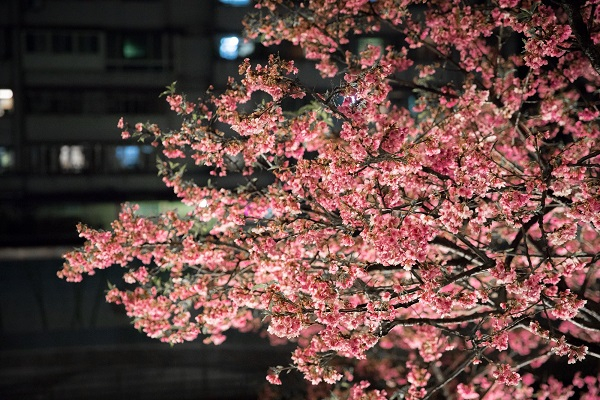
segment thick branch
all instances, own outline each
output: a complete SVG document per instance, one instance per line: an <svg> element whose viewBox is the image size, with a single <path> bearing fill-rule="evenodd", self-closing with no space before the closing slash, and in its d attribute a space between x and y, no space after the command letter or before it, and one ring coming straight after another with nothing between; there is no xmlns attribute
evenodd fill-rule
<svg viewBox="0 0 600 400"><path fill-rule="evenodd" d="M559 333L552 336L553 338L558 339L558 336L564 336L568 344L572 346L585 346L588 348L587 355L596 358L600 358L600 347L598 344L589 342L576 337L567 332L560 331ZM552 327L547 319L539 317L535 318L543 330L551 331ZM523 323L519 325L525 329L529 330L529 323Z"/></svg>

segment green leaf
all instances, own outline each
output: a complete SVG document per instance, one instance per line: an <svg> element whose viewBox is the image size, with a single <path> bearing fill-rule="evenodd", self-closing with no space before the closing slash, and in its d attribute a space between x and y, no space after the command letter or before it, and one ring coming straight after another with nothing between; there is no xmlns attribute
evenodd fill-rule
<svg viewBox="0 0 600 400"><path fill-rule="evenodd" d="M162 96L173 94L175 91L175 89L177 81L174 81L171 85L167 86L166 87L167 90L163 92L158 96L160 97L164 97Z"/></svg>

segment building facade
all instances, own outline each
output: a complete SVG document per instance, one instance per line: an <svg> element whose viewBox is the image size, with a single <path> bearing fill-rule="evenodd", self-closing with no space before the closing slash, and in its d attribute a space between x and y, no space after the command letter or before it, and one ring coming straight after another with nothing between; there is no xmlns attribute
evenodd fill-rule
<svg viewBox="0 0 600 400"><path fill-rule="evenodd" d="M165 100L158 97L165 87L174 81L191 96L201 93L211 84L225 84L228 75L237 74L238 59L253 52L254 45L241 40L242 19L251 7L250 1L240 0L208 1L186 0L8 0L0 4L0 50L0 216L5 222L0 230L0 243L14 245L68 242L73 238L75 218L85 219L90 204L107 212L106 220L113 216L115 207L98 207L97 204L115 204L128 200L168 199L171 194L156 176L154 147L122 140L115 123L123 116L130 121L153 121L164 127L177 126Z"/></svg>

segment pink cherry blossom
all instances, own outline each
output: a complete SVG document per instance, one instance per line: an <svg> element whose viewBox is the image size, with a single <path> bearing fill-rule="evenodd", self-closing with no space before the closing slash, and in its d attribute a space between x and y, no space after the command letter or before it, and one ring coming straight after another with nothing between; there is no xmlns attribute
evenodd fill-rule
<svg viewBox="0 0 600 400"><path fill-rule="evenodd" d="M193 99L169 86L165 99L182 123L169 131L151 123L117 123L123 137L146 141L160 149L159 175L189 211L142 216L135 205L126 204L108 232L78 225L84 246L66 254L60 277L75 283L99 269L123 267L123 280L110 287L105 300L122 306L136 327L151 337L173 344L198 339L217 345L226 340L228 330L257 331L275 343L295 343L290 366L271 368L266 379L270 384L281 385L280 374L296 370L308 381L307 393L315 398L366 399L407 398L598 398L598 377L583 364L599 355L600 146L599 108L600 60L594 56L600 36L600 8L595 0L575 7L571 2L402 0L308 1L260 0L245 23L249 37L269 45L287 42L300 47L324 80L320 86L309 83L294 63L274 56L259 64L245 59L222 92L211 88L203 98ZM217 178L241 179L234 189L221 182L201 186L184 170L187 162L208 168ZM359 52L355 38L398 33L382 46L368 45ZM553 363L575 364L555 375Z"/></svg>

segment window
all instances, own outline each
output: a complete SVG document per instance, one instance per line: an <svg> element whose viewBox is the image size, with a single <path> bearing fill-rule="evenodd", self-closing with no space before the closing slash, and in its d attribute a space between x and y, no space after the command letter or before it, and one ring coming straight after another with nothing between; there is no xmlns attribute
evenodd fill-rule
<svg viewBox="0 0 600 400"><path fill-rule="evenodd" d="M230 60L236 59L238 56L238 52L239 38L235 36L230 36L228 37L224 37L220 39L219 54L222 58Z"/></svg>
<svg viewBox="0 0 600 400"><path fill-rule="evenodd" d="M163 89L155 88L157 89L116 90L106 91L106 113L115 114L155 114L164 113L167 109L165 101L157 96Z"/></svg>
<svg viewBox="0 0 600 400"><path fill-rule="evenodd" d="M65 33L53 33L52 36L52 52L57 54L64 53L73 53L73 38L71 34Z"/></svg>
<svg viewBox="0 0 600 400"><path fill-rule="evenodd" d="M83 95L84 91L80 90L75 90L48 88L42 89L31 89L26 91L26 106L28 112L42 114L81 114L83 110Z"/></svg>
<svg viewBox="0 0 600 400"><path fill-rule="evenodd" d="M66 145L62 145L60 149L59 158L60 168L62 172L72 172L76 173L81 172L86 165L86 158L84 152L83 146L79 145L74 145L70 146Z"/></svg>
<svg viewBox="0 0 600 400"><path fill-rule="evenodd" d="M64 54L98 54L100 51L100 32L71 31L37 30L35 31L30 31L25 34L25 49L27 53L41 53Z"/></svg>
<svg viewBox="0 0 600 400"><path fill-rule="evenodd" d="M12 54L12 49L11 47L12 43L12 39L8 29L0 29L0 43L4 43L3 44L0 48L0 60L5 60L10 58Z"/></svg>
<svg viewBox="0 0 600 400"><path fill-rule="evenodd" d="M251 4L251 0L220 0L221 3L224 4L237 7L249 6Z"/></svg>
<svg viewBox="0 0 600 400"><path fill-rule="evenodd" d="M252 41L246 41L238 36L232 35L230 36L225 36L220 38L219 43L219 54L221 58L229 60L234 60L240 57L246 57L254 52L255 46Z"/></svg>
<svg viewBox="0 0 600 400"><path fill-rule="evenodd" d="M140 160L140 147L133 145L127 146L117 146L115 150L115 156L118 162L120 167L124 169L132 169L136 168L139 164Z"/></svg>
<svg viewBox="0 0 600 400"><path fill-rule="evenodd" d="M26 94L26 103L27 111L34 114L157 114L164 113L167 109L164 101L157 96L163 90L159 87L146 89L113 88L101 89L81 87L68 89L47 87L27 89Z"/></svg>
<svg viewBox="0 0 600 400"><path fill-rule="evenodd" d="M169 61L166 36L159 32L142 32L112 32L107 35L107 62L109 69L117 68L126 69L165 69L169 66Z"/></svg>
<svg viewBox="0 0 600 400"><path fill-rule="evenodd" d="M138 34L139 35L130 35L123 38L122 51L122 56L126 59L143 59L149 57L150 47L146 37ZM160 50L157 55L157 58L160 58Z"/></svg>
<svg viewBox="0 0 600 400"><path fill-rule="evenodd" d="M14 167L14 153L12 149L5 147L0 147L0 173L10 170Z"/></svg>
<svg viewBox="0 0 600 400"><path fill-rule="evenodd" d="M80 34L77 38L77 49L79 53L86 54L94 54L98 53L100 49L99 40L99 36L96 34Z"/></svg>
<svg viewBox="0 0 600 400"><path fill-rule="evenodd" d="M30 32L26 34L25 44L26 46L26 51L30 53L40 53L47 52L49 49L48 41L49 37L47 32Z"/></svg>
<svg viewBox="0 0 600 400"><path fill-rule="evenodd" d="M115 146L115 156L119 169L128 170L141 170L147 162L148 155L154 154L154 148L149 145L138 146L136 145L127 145L123 146Z"/></svg>
<svg viewBox="0 0 600 400"><path fill-rule="evenodd" d="M14 107L13 91L10 89L0 89L0 117L1 117L8 111L12 111Z"/></svg>
<svg viewBox="0 0 600 400"><path fill-rule="evenodd" d="M128 33L114 32L107 35L107 55L109 59L121 60L126 59L132 59L159 60L163 58L163 51L162 34L155 32L136 32Z"/></svg>
<svg viewBox="0 0 600 400"><path fill-rule="evenodd" d="M127 145L101 142L91 143L75 143L37 142L28 144L25 149L24 156L28 173L47 175L62 175L88 173L100 175L105 174L112 174L120 172L134 174L145 173L156 174L156 149L150 145ZM14 168L14 157L12 149L0 146L0 173Z"/></svg>

